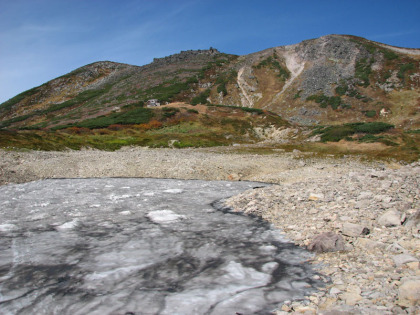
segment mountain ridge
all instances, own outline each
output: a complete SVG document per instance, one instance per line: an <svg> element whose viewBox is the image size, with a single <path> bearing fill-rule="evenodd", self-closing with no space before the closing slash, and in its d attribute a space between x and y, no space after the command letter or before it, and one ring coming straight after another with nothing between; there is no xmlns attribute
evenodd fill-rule
<svg viewBox="0 0 420 315"><path fill-rule="evenodd" d="M231 139L236 138L258 139L267 130L289 126L327 131L323 126L337 126L351 124L344 133L354 134L359 128L357 124L381 123L394 126L400 130L417 132L420 128L420 49L398 48L351 35L340 35L332 34L290 45L274 47L250 54L241 56L223 53L211 47L206 50L189 50L161 58L155 58L151 63L141 66L105 61L91 63L22 93L0 105L0 130L65 130L72 128L100 129L115 125L131 125L148 124L153 121L153 126L183 125L186 120L194 124L218 126L220 132L228 124L236 136L225 133L221 138ZM146 108L149 99L156 99L162 106L154 108ZM193 108L198 104L207 105L207 110ZM341 135L323 139L344 139ZM171 106L172 102L186 106Z"/></svg>

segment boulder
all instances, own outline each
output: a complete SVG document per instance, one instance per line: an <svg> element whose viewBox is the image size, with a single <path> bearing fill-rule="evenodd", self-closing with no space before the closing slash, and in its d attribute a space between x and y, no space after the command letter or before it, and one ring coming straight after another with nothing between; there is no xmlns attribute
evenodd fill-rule
<svg viewBox="0 0 420 315"><path fill-rule="evenodd" d="M406 281L400 286L399 291L399 300L398 304L402 306L409 307L409 306L420 305L420 280L416 279L412 279L414 280L408 280Z"/></svg>
<svg viewBox="0 0 420 315"><path fill-rule="evenodd" d="M308 250L318 252L324 252L343 251L345 248L345 243L343 237L333 232L326 232L315 236L311 243L307 246Z"/></svg>
<svg viewBox="0 0 420 315"><path fill-rule="evenodd" d="M410 255L406 254L399 254L401 255L396 255L391 258L393 259L395 264L397 267L402 265L405 264L412 262L417 262L418 260L418 259Z"/></svg>
<svg viewBox="0 0 420 315"><path fill-rule="evenodd" d="M347 222L343 224L342 233L343 235L357 237L362 235L366 235L370 233L370 231L368 228L358 224L355 224Z"/></svg>
<svg viewBox="0 0 420 315"><path fill-rule="evenodd" d="M420 208L419 210L410 216L408 218L405 222L404 225L410 228L415 227L419 227L420 225Z"/></svg>
<svg viewBox="0 0 420 315"><path fill-rule="evenodd" d="M379 225L388 227L397 226L401 225L401 214L399 211L395 210L389 210L379 217L378 222Z"/></svg>

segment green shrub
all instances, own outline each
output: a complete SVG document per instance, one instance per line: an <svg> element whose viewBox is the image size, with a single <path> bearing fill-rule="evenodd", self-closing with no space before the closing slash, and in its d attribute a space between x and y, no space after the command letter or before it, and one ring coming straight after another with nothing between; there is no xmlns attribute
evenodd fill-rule
<svg viewBox="0 0 420 315"><path fill-rule="evenodd" d="M382 49L383 56L384 54L385 59L390 60L398 59L399 58L397 54L394 52L390 50L386 49L384 49L383 51Z"/></svg>
<svg viewBox="0 0 420 315"><path fill-rule="evenodd" d="M413 70L414 68L414 64L410 63L406 63L408 64L402 64L400 65L400 69L397 75L400 79L404 80L405 76L405 73L410 70Z"/></svg>
<svg viewBox="0 0 420 315"><path fill-rule="evenodd" d="M366 117L372 118L376 116L376 114L377 114L375 110L368 110L370 111L365 111L364 113Z"/></svg>
<svg viewBox="0 0 420 315"><path fill-rule="evenodd" d="M221 83L221 84L217 86L217 92L220 93L222 92L223 96L226 96L228 93L226 87L226 83L222 82L224 83Z"/></svg>
<svg viewBox="0 0 420 315"><path fill-rule="evenodd" d="M336 93L341 96L345 95L348 90L348 86L346 85L340 85L342 86L337 86L335 90Z"/></svg>
<svg viewBox="0 0 420 315"><path fill-rule="evenodd" d="M286 81L290 76L290 71L279 63L277 59L277 55L273 54L273 56L270 56L260 62L258 65L254 66L255 68L259 69L263 67L267 67L274 70L276 70L280 73L277 75L282 81Z"/></svg>
<svg viewBox="0 0 420 315"><path fill-rule="evenodd" d="M162 113L163 117L168 118L173 116L177 114L176 113L180 112L181 111L177 108L171 107L163 107L162 109L163 115Z"/></svg>
<svg viewBox="0 0 420 315"><path fill-rule="evenodd" d="M293 97L293 99L297 99L300 98L300 95L303 90L298 90L297 92Z"/></svg>
<svg viewBox="0 0 420 315"><path fill-rule="evenodd" d="M321 94L322 95L312 95L306 98L307 101L314 101L319 104L321 108L325 108L329 106L328 105L332 107L332 109L336 110L341 104L342 106L342 101L340 96L335 96L329 97L325 95Z"/></svg>
<svg viewBox="0 0 420 315"><path fill-rule="evenodd" d="M147 99L153 98L158 99L162 102L168 102L172 101L173 97L185 90L189 89L189 82L177 82L174 80L171 81L168 81L157 86L151 88L142 92L143 97Z"/></svg>
<svg viewBox="0 0 420 315"><path fill-rule="evenodd" d="M210 95L210 89L208 89L206 90L198 95L199 96L194 97L191 102L192 105L203 104L204 104L208 103L207 99Z"/></svg>
<svg viewBox="0 0 420 315"><path fill-rule="evenodd" d="M318 127L313 131L313 135L320 134L322 142L336 142L351 136L357 133L363 133L367 134L372 135L387 131L395 126L386 123L380 122L371 122L369 123L352 123L341 125L332 126L324 127ZM369 138L372 139L372 137Z"/></svg>
<svg viewBox="0 0 420 315"><path fill-rule="evenodd" d="M244 107L240 107L241 110L246 112L253 113L262 114L265 112L261 109L255 108Z"/></svg>
<svg viewBox="0 0 420 315"><path fill-rule="evenodd" d="M342 125L340 126L332 126L328 127L322 132L321 139L322 142L337 142L346 137L350 136L354 134L354 129L350 126L346 125Z"/></svg>
<svg viewBox="0 0 420 315"><path fill-rule="evenodd" d="M138 108L125 112L115 113L105 116L101 116L74 124L72 125L79 127L85 127L91 129L105 128L111 125L118 124L126 125L131 124L137 124L148 123L153 116L152 110L145 108ZM66 127L71 126L70 124Z"/></svg>
<svg viewBox="0 0 420 315"><path fill-rule="evenodd" d="M368 58L362 58L356 62L355 73L355 77L361 80L362 81L358 84L367 88L370 84L369 77L372 71L371 66L372 62L373 63L372 59Z"/></svg>
<svg viewBox="0 0 420 315"><path fill-rule="evenodd" d="M354 126L355 130L355 132L367 133L371 134L375 134L387 131L390 129L394 128L394 125L382 122L372 122L368 123L354 123L349 125Z"/></svg>
<svg viewBox="0 0 420 315"><path fill-rule="evenodd" d="M21 101L25 98L33 95L37 93L38 91L38 87L36 87L29 90L23 92L5 102L1 104L0 105L0 112L2 111L6 111L10 110L13 106Z"/></svg>

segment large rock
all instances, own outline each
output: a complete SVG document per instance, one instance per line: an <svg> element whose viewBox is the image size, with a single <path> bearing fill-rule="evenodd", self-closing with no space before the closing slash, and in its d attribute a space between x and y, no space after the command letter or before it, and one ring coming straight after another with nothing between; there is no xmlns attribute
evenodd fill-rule
<svg viewBox="0 0 420 315"><path fill-rule="evenodd" d="M418 259L410 255L406 254L399 254L401 255L396 255L391 258L393 259L395 264L397 267L411 262L418 262Z"/></svg>
<svg viewBox="0 0 420 315"><path fill-rule="evenodd" d="M408 218L405 223L405 226L410 227L419 227L420 225L420 208L419 210L410 216Z"/></svg>
<svg viewBox="0 0 420 315"><path fill-rule="evenodd" d="M342 233L343 235L357 237L362 235L366 235L370 233L370 231L368 228L358 224L355 224L346 222L346 223L343 224Z"/></svg>
<svg viewBox="0 0 420 315"><path fill-rule="evenodd" d="M379 225L388 227L397 226L401 225L401 214L399 211L395 210L389 210L379 217L378 222Z"/></svg>
<svg viewBox="0 0 420 315"><path fill-rule="evenodd" d="M399 301L398 303L399 305L407 307L415 305L420 305L420 280L418 279L412 279L414 280L408 280L406 281L400 286L399 291Z"/></svg>
<svg viewBox="0 0 420 315"><path fill-rule="evenodd" d="M342 236L334 233L335 232L326 232L315 236L311 243L308 246L308 250L318 252L324 252L343 251L345 248L345 244L344 240Z"/></svg>

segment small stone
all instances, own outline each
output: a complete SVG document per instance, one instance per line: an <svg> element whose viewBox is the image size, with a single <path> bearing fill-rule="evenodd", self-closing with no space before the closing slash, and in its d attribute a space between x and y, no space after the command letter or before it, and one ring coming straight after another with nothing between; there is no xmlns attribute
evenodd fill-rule
<svg viewBox="0 0 420 315"><path fill-rule="evenodd" d="M290 306L289 306L285 304L283 304L281 308L282 311L286 312L290 312L291 310Z"/></svg>
<svg viewBox="0 0 420 315"><path fill-rule="evenodd" d="M391 258L393 259L395 264L397 267L407 263L414 262L418 262L418 259L410 255L406 254L402 254L394 256Z"/></svg>
<svg viewBox="0 0 420 315"><path fill-rule="evenodd" d="M379 217L378 221L379 225L388 227L397 226L401 225L401 214L399 211L395 210L389 210Z"/></svg>
<svg viewBox="0 0 420 315"><path fill-rule="evenodd" d="M409 280L407 281L406 281L400 286L399 291L399 299L398 304L401 306L410 307L408 306L420 305L420 280Z"/></svg>
<svg viewBox="0 0 420 315"><path fill-rule="evenodd" d="M370 231L368 228L358 224L355 224L347 222L343 224L342 233L343 234L347 236L351 236L355 237L363 235L366 235L370 233Z"/></svg>
<svg viewBox="0 0 420 315"><path fill-rule="evenodd" d="M342 291L336 287L332 287L330 290L329 294L332 295L336 295L341 293Z"/></svg>
<svg viewBox="0 0 420 315"><path fill-rule="evenodd" d="M359 200L372 199L373 195L373 193L369 191L365 191L367 192L361 192L359 196L358 195L357 200Z"/></svg>
<svg viewBox="0 0 420 315"><path fill-rule="evenodd" d="M309 200L314 201L320 200L324 199L324 194L320 193L316 194L317 193L310 193L309 197L308 198Z"/></svg>
<svg viewBox="0 0 420 315"><path fill-rule="evenodd" d="M355 292L347 292L343 294L342 293L341 299L344 300L347 305L351 305L352 306L356 304L359 301L363 299L361 295Z"/></svg>
<svg viewBox="0 0 420 315"><path fill-rule="evenodd" d="M317 313L316 309L312 308L313 307L304 306L301 306L294 308L295 314L298 314L313 315L311 314L315 315Z"/></svg>
<svg viewBox="0 0 420 315"><path fill-rule="evenodd" d="M389 245L386 249L388 251L394 253L405 253L406 251L406 249L396 242L392 243L394 244Z"/></svg>

